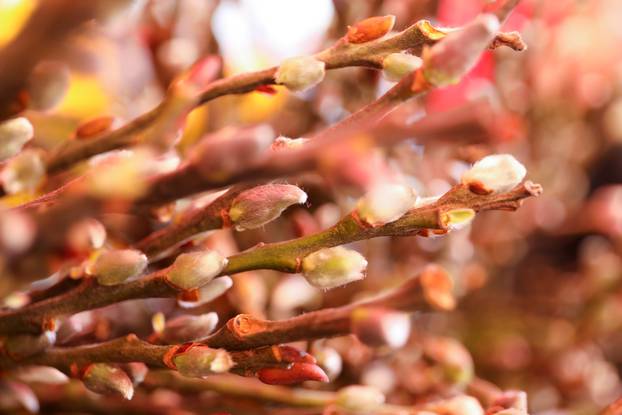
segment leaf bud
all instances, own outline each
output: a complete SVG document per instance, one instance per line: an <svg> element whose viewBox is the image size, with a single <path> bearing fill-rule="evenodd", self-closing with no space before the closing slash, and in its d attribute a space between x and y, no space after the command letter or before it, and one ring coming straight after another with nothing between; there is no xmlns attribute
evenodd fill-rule
<svg viewBox="0 0 622 415"><path fill-rule="evenodd" d="M330 248L324 248L306 256L302 262L302 273L309 283L315 287L327 289L338 287L364 278L364 272L367 266L367 261L361 254L356 251L339 246Z"/></svg>
<svg viewBox="0 0 622 415"><path fill-rule="evenodd" d="M181 254L176 258L167 275L168 281L175 286L182 289L187 290L199 288L207 284L215 278L223 269L227 264L227 259L215 251L209 250L205 251L200 251Z"/></svg>

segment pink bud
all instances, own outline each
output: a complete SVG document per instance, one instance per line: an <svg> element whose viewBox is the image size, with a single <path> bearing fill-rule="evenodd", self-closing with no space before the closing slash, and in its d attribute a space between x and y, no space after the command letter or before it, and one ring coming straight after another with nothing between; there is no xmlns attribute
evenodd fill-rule
<svg viewBox="0 0 622 415"><path fill-rule="evenodd" d="M306 202L307 198L306 193L296 186L283 184L267 184L269 185L260 186L247 190L238 195L233 202L229 211L229 216L231 220L235 225L237 230L254 229L262 226L272 221L280 216L283 211L293 204L301 204Z"/></svg>
<svg viewBox="0 0 622 415"><path fill-rule="evenodd" d="M435 86L440 87L457 83L460 79L472 69L478 61L482 52L486 50L498 31L500 25L498 20L493 14L483 14L459 30L450 33L433 46L425 51L423 57L424 61L423 72L426 81Z"/></svg>
<svg viewBox="0 0 622 415"><path fill-rule="evenodd" d="M117 394L128 400L132 399L134 392L134 388L132 382L126 373L121 368L104 363L95 363L89 365L84 372L82 379L85 386L90 390L96 393L103 394Z"/></svg>
<svg viewBox="0 0 622 415"><path fill-rule="evenodd" d="M288 385L300 383L306 381L311 381L328 382L329 380L326 374L320 367L315 364L309 363L300 363L292 363L289 368L266 368L262 369L257 372L257 377L264 383L275 385Z"/></svg>

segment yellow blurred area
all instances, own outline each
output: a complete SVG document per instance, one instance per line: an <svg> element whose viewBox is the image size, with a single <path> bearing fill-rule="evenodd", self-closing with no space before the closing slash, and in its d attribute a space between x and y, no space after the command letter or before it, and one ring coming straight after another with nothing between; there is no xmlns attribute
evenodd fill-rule
<svg viewBox="0 0 622 415"><path fill-rule="evenodd" d="M0 0L0 47L5 45L9 41L17 34L34 9L37 4L37 0Z"/></svg>
<svg viewBox="0 0 622 415"><path fill-rule="evenodd" d="M71 72L70 86L57 111L62 114L82 119L104 114L108 112L110 104L110 99L96 77L74 72Z"/></svg>

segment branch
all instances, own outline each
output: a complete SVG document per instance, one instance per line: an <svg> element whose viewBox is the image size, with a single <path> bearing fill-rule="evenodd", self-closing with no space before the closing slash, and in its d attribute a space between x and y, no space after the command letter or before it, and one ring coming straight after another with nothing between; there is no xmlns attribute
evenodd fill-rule
<svg viewBox="0 0 622 415"><path fill-rule="evenodd" d="M507 210L514 210L519 207L523 199L541 194L541 186L526 181L509 192L489 195L480 195L472 192L463 184L456 185L437 202L413 209L397 220L381 226L374 227L361 223L355 211L346 216L332 227L318 233L283 242L267 244L229 257L227 265L220 275L229 275L251 270L268 269L292 273L300 272L300 263L305 256L321 249L346 244L351 242L383 236L402 236L415 235L429 229L447 231L441 220L442 213L452 209L465 208L481 211L494 209ZM133 299L168 297L173 297L183 293L180 289L168 283L166 268L138 280L115 286L100 286L91 278L85 278L81 285L66 293L19 309L0 312L0 334L38 333L57 317Z"/></svg>
<svg viewBox="0 0 622 415"><path fill-rule="evenodd" d="M357 66L382 69L382 60L390 54L406 50L416 54L420 53L424 45L432 45L445 36L447 32L433 27L427 20L421 20L403 31L392 36L358 44L347 42L346 37L342 38L333 46L316 54L315 58L325 63L325 69L332 69ZM100 153L133 145L140 133L148 128L157 120L166 104L166 100L157 107L119 129L87 141L73 141L50 156L47 161L47 173L52 174L64 170L76 163ZM251 92L260 86L276 84L275 77L278 67L234 76L214 81L207 86L197 100L197 105L201 105L221 96ZM502 35L491 45L495 47L503 45L514 47L515 42L506 42L507 37Z"/></svg>
<svg viewBox="0 0 622 415"><path fill-rule="evenodd" d="M352 334L352 318L354 310L367 309L388 309L406 312L438 310L448 310L455 305L451 291L451 282L448 276L431 266L422 273L429 278L420 276L412 278L389 292L374 299L357 302L341 307L323 309L303 314L286 320L274 321L263 320L247 314L241 314L231 319L219 330L201 342L213 348L223 348L227 350L246 350L269 345L299 341L327 338Z"/></svg>

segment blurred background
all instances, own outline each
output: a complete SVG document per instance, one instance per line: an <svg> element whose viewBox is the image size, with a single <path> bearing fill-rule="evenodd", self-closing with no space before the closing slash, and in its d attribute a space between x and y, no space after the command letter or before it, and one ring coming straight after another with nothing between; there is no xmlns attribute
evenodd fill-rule
<svg viewBox="0 0 622 415"><path fill-rule="evenodd" d="M415 138L391 150L390 160L405 172L420 195L436 195L450 188L468 164L490 153L510 152L528 167L528 178L543 185L545 192L514 213L493 212L478 216L473 226L439 238L380 238L359 244L370 263L368 278L335 292L323 293L306 285L300 277L266 272L239 275L227 298L216 305L224 322L227 313L248 312L275 318L346 302L386 286L433 261L450 269L462 300L456 312L415 316L415 337L421 333L464 345L473 358L476 375L500 386L525 390L529 394L530 411L539 414L591 414L622 394L622 94L622 2L618 0L523 0L503 29L520 31L529 48L521 53L503 49L488 52L460 85L432 92L423 99L401 106L399 113L413 118L457 109L486 123L488 133L475 138L457 133L442 141L421 143ZM36 129L35 144L49 149L70 138L81 121L107 114L123 123L158 105L171 79L202 56L215 53L223 58L223 76L275 66L286 57L315 53L345 34L346 26L369 16L394 14L398 31L425 17L439 26L459 26L476 16L486 2L482 0L135 0L113 0L104 25L93 25L73 37L53 56L69 68L69 88L55 111L26 113ZM290 137L305 136L335 122L382 94L392 85L377 72L357 67L329 71L324 82L308 92L295 94L276 86L276 93L255 92L216 100L192 112L178 149L183 154L202 135L225 128L268 123L279 134ZM379 386L393 403L408 402L453 382L432 372L415 344L391 354L374 353L347 338L324 342L341 354L345 366L335 383L361 382ZM312 180L299 182L310 195L310 206L292 209L281 219L259 231L225 235L232 250L244 249L259 242L289 239L330 225L342 214L345 202ZM0 0L0 47L10 41L33 10L37 0ZM147 302L139 307L116 306L115 313L147 326L155 305ZM116 315L109 312L94 317L104 322Z"/></svg>

